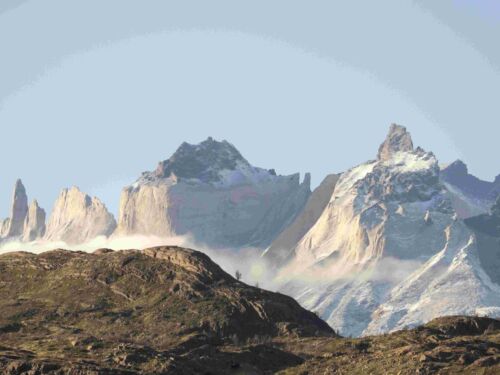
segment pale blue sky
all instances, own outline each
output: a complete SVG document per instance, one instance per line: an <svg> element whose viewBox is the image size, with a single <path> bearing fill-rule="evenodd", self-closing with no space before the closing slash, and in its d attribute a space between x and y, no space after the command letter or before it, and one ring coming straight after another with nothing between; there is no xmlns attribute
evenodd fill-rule
<svg viewBox="0 0 500 375"><path fill-rule="evenodd" d="M61 188L74 185L102 198L116 214L121 187L133 181L142 171L155 168L157 162L168 157L182 141L198 142L210 136L232 142L253 165L275 169L282 174L311 171L315 185L328 173L337 172L374 157L391 121L406 125L413 134L415 143L435 152L443 163L462 157L475 175L492 180L500 171L497 147L500 136L500 48L500 11L497 0L388 1L303 1L283 0L267 1L63 0L2 0L0 4L0 161L0 216L6 216L14 179L22 177L31 199L36 197L48 211Z"/></svg>

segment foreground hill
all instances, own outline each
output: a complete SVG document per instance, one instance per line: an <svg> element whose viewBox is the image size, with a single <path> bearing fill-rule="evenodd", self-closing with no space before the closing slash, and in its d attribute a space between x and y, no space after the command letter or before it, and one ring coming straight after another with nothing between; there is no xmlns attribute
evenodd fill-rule
<svg viewBox="0 0 500 375"><path fill-rule="evenodd" d="M93 370L115 369L119 371L142 372L167 372L175 369L186 359L193 355L198 359L213 352L217 346L245 342L264 342L277 337L334 336L334 331L314 314L301 308L292 298L252 287L234 279L201 252L176 247L162 247L143 250L114 251L102 249L93 254L56 250L37 255L23 252L0 255L0 352L2 373L20 374L31 369L36 373L66 372L70 369L80 369L73 373L89 373ZM192 371L197 372L196 362L191 361Z"/></svg>
<svg viewBox="0 0 500 375"><path fill-rule="evenodd" d="M92 254L57 250L37 255L20 252L0 255L0 373L5 374L232 374L416 374L442 373L497 374L500 370L500 321L486 318L449 317L436 320L421 328L380 336L352 339L340 338L322 321L313 314L303 309L291 298L249 286L234 279L202 253L176 247L161 247L144 250L113 251L102 249Z"/></svg>

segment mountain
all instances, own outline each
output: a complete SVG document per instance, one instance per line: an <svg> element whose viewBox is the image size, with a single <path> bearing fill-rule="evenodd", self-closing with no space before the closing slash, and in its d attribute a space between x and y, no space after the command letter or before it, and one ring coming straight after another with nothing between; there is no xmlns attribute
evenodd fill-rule
<svg viewBox="0 0 500 375"><path fill-rule="evenodd" d="M263 351L262 344L274 339L317 337L335 337L333 330L314 314L301 308L292 298L246 285L227 274L205 254L193 250L176 247L158 247L144 250L112 251L104 248L91 253L56 250L37 255L23 252L0 255L0 285L9 287L0 287L0 368L3 373L56 373L76 373L80 374L101 373L176 373L185 367L184 373L206 373L214 364L210 362L218 358L216 365L224 371L211 370L214 375L236 369L231 363L246 361L249 367L255 363L285 360L296 365L302 361L295 356L270 347ZM225 352L225 347L251 344L256 346L254 358Z"/></svg>
<svg viewBox="0 0 500 375"><path fill-rule="evenodd" d="M44 240L49 241L62 241L68 244L81 244L100 236L110 236L114 231L116 227L116 221L112 214L108 211L103 203L96 197L92 198L86 194L80 191L76 186L70 189L63 189L56 201L49 219Z"/></svg>
<svg viewBox="0 0 500 375"><path fill-rule="evenodd" d="M28 207L28 198L25 187L19 178L15 184L12 199L10 217L3 221L0 230L0 241L14 241L21 240L30 241L41 238L45 232L45 211L39 207L38 203L35 199Z"/></svg>
<svg viewBox="0 0 500 375"><path fill-rule="evenodd" d="M27 214L24 223L23 233L22 240L25 242L29 242L34 241L41 238L45 235L46 227L46 215L45 211L41 208L36 200L35 200L29 205Z"/></svg>
<svg viewBox="0 0 500 375"><path fill-rule="evenodd" d="M441 177L448 190L454 193L453 195L454 205L460 217L466 218L482 214L487 212L489 208L500 194L500 175L492 182L484 181L470 174L469 174L467 165L462 160L458 160L442 169L441 173Z"/></svg>
<svg viewBox="0 0 500 375"><path fill-rule="evenodd" d="M405 127L392 125L385 141L380 147L377 159L358 166L344 173L337 183L328 203L314 225L288 249L289 257L278 278L283 292L295 297L303 306L318 313L334 328L342 334L355 336L392 331L421 324L439 316L469 314L488 314L500 316L500 288L485 271L477 253L477 235L460 218L454 205L455 192L449 190L441 178L438 161L432 153L414 147L411 137Z"/></svg>
<svg viewBox="0 0 500 375"><path fill-rule="evenodd" d="M189 235L194 242L221 247L241 247L245 246L266 247L300 213L310 195L310 178L309 174L300 184L299 174L287 176L277 176L274 170L267 170L251 166L235 147L226 141L219 142L209 138L196 146L184 142L169 159L161 162L154 172L144 172L136 182L123 190L120 205L117 235L152 235L162 237Z"/></svg>
<svg viewBox="0 0 500 375"><path fill-rule="evenodd" d="M265 259L268 260L270 265L276 268L282 267L289 257L289 252L294 246L311 228L316 222L328 204L331 196L340 177L340 174L331 174L326 177L317 188L313 191L304 208L291 225L286 228L272 243L270 247L263 254Z"/></svg>

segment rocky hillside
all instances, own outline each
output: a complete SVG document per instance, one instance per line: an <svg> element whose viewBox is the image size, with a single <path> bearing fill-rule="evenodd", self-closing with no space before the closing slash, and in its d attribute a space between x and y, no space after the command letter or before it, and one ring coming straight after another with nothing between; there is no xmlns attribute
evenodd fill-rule
<svg viewBox="0 0 500 375"><path fill-rule="evenodd" d="M334 336L334 331L314 314L301 308L292 298L249 286L231 277L205 255L197 251L174 247L162 247L143 250L114 251L102 249L93 254L56 250L37 255L22 252L0 255L0 367L4 373L20 374L31 369L36 373L64 372L70 368L80 369L84 374L93 369L113 369L118 373L134 373L142 371L153 373L171 373L191 356L202 362L208 359L219 346L264 343L276 338L319 336ZM220 355L229 359L219 365L231 368L230 360L241 356L226 353ZM288 359L296 357L291 355L279 354Z"/></svg>
<svg viewBox="0 0 500 375"><path fill-rule="evenodd" d="M116 374L204 374L208 375L267 374L401 374L497 374L500 370L500 320L474 317L450 317L435 320L417 329L400 331L392 334L354 339L337 337L327 325L313 314L304 310L291 298L245 285L224 272L206 256L196 251L174 247L160 247L141 251L133 250L114 252L103 248L92 254L57 250L37 255L26 253L9 253L0 257L0 373L9 375Z"/></svg>
<svg viewBox="0 0 500 375"><path fill-rule="evenodd" d="M196 146L184 142L169 159L161 162L154 172L146 172L133 184L123 190L120 205L117 235L151 235L162 237L189 235L194 242L219 247L235 247L252 246L264 248L301 212L311 192L309 174L301 184L298 174L287 176L277 176L275 171L254 167L241 155L235 147L226 141L219 142L209 138Z"/></svg>

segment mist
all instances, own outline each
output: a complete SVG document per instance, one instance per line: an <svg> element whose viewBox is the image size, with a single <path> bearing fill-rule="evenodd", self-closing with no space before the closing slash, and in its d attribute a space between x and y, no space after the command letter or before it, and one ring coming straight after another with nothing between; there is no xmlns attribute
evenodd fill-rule
<svg viewBox="0 0 500 375"><path fill-rule="evenodd" d="M178 246L199 251L206 254L226 272L234 277L237 270L242 274L242 281L247 284L271 290L276 290L277 286L271 273L267 261L261 257L261 249L249 247L240 249L220 248L214 248L196 242L189 236L158 237L154 236L135 235L131 236L113 236L109 237L101 236L82 244L68 244L62 241L36 241L27 243L14 240L0 244L0 254L23 251L38 254L57 249L63 249L73 251L82 251L91 253L98 249L105 248L117 251L132 249L142 250L148 248L159 246Z"/></svg>

